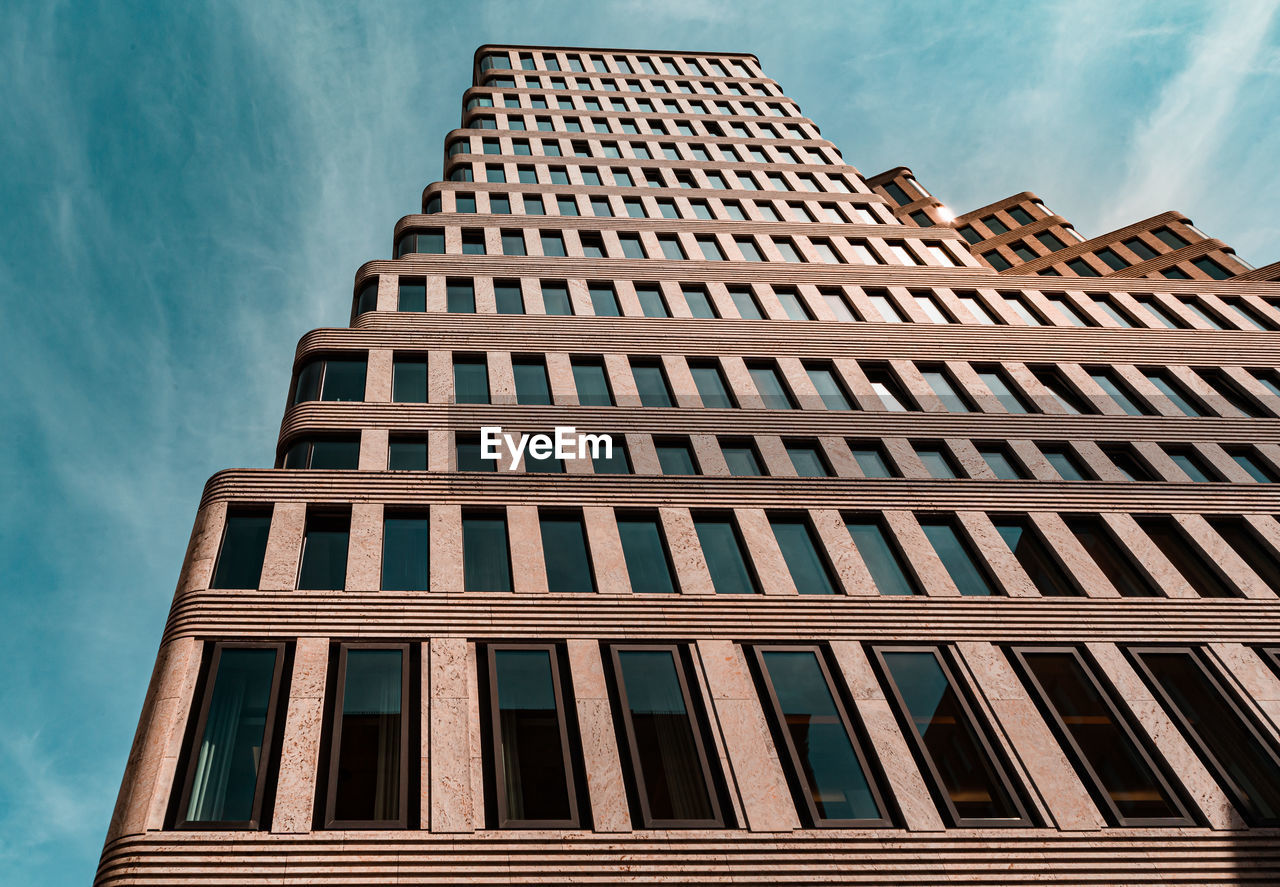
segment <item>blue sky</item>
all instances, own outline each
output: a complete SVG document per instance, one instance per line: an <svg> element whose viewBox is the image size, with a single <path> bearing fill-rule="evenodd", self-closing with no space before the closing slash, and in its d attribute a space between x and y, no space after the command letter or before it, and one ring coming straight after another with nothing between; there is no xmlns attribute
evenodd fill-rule
<svg viewBox="0 0 1280 887"><path fill-rule="evenodd" d="M1280 259L1280 17L1275 0L1237 3L762 3L739 0L655 0L603 3L299 3L257 0L155 4L9 0L0 15L0 284L9 308L0 327L0 361L6 381L0 403L0 622L7 630L0 658L0 869L11 883L84 884L96 863L202 485L216 469L270 465L295 342L308 328L345 324L354 272L364 260L389 256L393 222L417 209L422 187L440 174L443 134L457 123L474 49L485 41L751 51L865 175L903 164L958 212L1029 188L1088 236L1175 207L1257 265Z"/></svg>

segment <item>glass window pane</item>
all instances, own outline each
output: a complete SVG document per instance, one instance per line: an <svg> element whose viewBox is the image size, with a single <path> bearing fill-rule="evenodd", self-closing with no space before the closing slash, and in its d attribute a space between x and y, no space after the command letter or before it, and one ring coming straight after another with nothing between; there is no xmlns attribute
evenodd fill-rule
<svg viewBox="0 0 1280 887"><path fill-rule="evenodd" d="M218 660L199 744L195 753L183 821L190 823L256 823L261 813L259 784L265 768L272 725L268 719L275 694L278 650L274 648L223 648L218 649Z"/></svg>
<svg viewBox="0 0 1280 887"><path fill-rule="evenodd" d="M330 359L325 361L324 379L321 401L363 401L365 392L365 378L366 364L365 360L346 360Z"/></svg>
<svg viewBox="0 0 1280 887"><path fill-rule="evenodd" d="M271 514L232 514L228 515L220 552L210 588L219 589L257 589L259 585L271 519Z"/></svg>
<svg viewBox="0 0 1280 887"><path fill-rule="evenodd" d="M978 451L985 462L998 479L1005 480L1022 479L1022 474L1014 463L1010 455L1001 449L991 448L983 448Z"/></svg>
<svg viewBox="0 0 1280 887"><path fill-rule="evenodd" d="M993 519L993 523L999 533L1042 596L1073 596L1081 594L1066 571L1028 520L1014 517Z"/></svg>
<svg viewBox="0 0 1280 887"><path fill-rule="evenodd" d="M913 595L919 593L914 580L908 573L895 543L888 538L885 530L878 521L872 518L855 518L846 520L846 526L880 594L885 595Z"/></svg>
<svg viewBox="0 0 1280 887"><path fill-rule="evenodd" d="M753 575L749 567L733 520L727 516L700 516L693 519L701 547L711 575L715 592L719 594L749 594L758 592Z"/></svg>
<svg viewBox="0 0 1280 887"><path fill-rule="evenodd" d="M1006 786L999 764L992 758L972 721L970 711L933 650L907 651L885 650L879 654L895 690L896 701L914 733L917 747L931 766L927 769L948 801L957 824L975 820L1024 820L1025 814Z"/></svg>
<svg viewBox="0 0 1280 887"><path fill-rule="evenodd" d="M452 313L475 313L475 301L473 283L469 280L448 280L446 288L447 312Z"/></svg>
<svg viewBox="0 0 1280 887"><path fill-rule="evenodd" d="M958 476L950 460L944 451L938 446L917 446L916 451L918 456L931 477L938 479L956 479Z"/></svg>
<svg viewBox="0 0 1280 887"><path fill-rule="evenodd" d="M393 439L389 442L388 465L389 470L426 470L427 464L427 442L422 440L399 440Z"/></svg>
<svg viewBox="0 0 1280 887"><path fill-rule="evenodd" d="M1086 475L1073 455L1064 447L1058 447L1050 448L1042 447L1042 452L1046 459L1063 480L1075 481L1087 479Z"/></svg>
<svg viewBox="0 0 1280 887"><path fill-rule="evenodd" d="M429 518L422 516L387 516L384 521L381 589L386 590L425 590L429 588Z"/></svg>
<svg viewBox="0 0 1280 887"><path fill-rule="evenodd" d="M346 570L349 535L349 515L314 515L307 517L298 583L298 588L305 590L339 590L345 587Z"/></svg>
<svg viewBox="0 0 1280 887"><path fill-rule="evenodd" d="M633 376L642 405L646 407L671 407L673 404L662 368L657 364L641 364L633 363L631 367Z"/></svg>
<svg viewBox="0 0 1280 887"><path fill-rule="evenodd" d="M336 745L330 777L334 786L331 819L341 822L395 821L402 818L401 778L405 764L402 746L403 650L349 649L346 655L346 669L343 677L341 710L335 721Z"/></svg>
<svg viewBox="0 0 1280 887"><path fill-rule="evenodd" d="M747 367L752 380L763 401L765 409L791 409L793 406L790 395L780 377L778 370L773 366L767 366L756 365Z"/></svg>
<svg viewBox="0 0 1280 887"><path fill-rule="evenodd" d="M572 515L545 514L540 516L540 526L548 589L553 593L595 592L595 587L582 517Z"/></svg>
<svg viewBox="0 0 1280 887"><path fill-rule="evenodd" d="M571 364L579 404L586 406L613 406L613 400L609 387L604 366L598 363L583 361L575 361Z"/></svg>
<svg viewBox="0 0 1280 887"><path fill-rule="evenodd" d="M454 357L454 368L455 402L461 404L489 404L489 384L485 357L474 358Z"/></svg>
<svg viewBox="0 0 1280 887"><path fill-rule="evenodd" d="M1093 370L1088 374L1098 386L1109 396L1129 415L1144 415L1144 410L1140 408L1116 379L1109 371Z"/></svg>
<svg viewBox="0 0 1280 887"><path fill-rule="evenodd" d="M1148 371L1145 375L1150 382L1176 406L1185 415L1195 417L1204 416L1204 412L1192 403L1189 398L1184 395L1180 389L1165 373L1157 371Z"/></svg>
<svg viewBox="0 0 1280 887"><path fill-rule="evenodd" d="M1154 764L1135 739L1112 700L1103 695L1100 685L1074 651L1025 649L1016 651L1017 657L1027 668L1033 693L1039 696L1050 713L1050 720L1063 738L1069 755L1074 758L1082 779L1095 785L1108 804L1116 824L1144 824L1133 820L1171 820L1184 823L1189 818L1158 773Z"/></svg>
<svg viewBox="0 0 1280 887"><path fill-rule="evenodd" d="M513 360L513 373L516 389L517 403L521 405L550 405L552 401L545 365L541 360Z"/></svg>
<svg viewBox="0 0 1280 887"><path fill-rule="evenodd" d="M826 462L817 444L789 443L785 445L789 457L799 477L826 477L830 475Z"/></svg>
<svg viewBox="0 0 1280 887"><path fill-rule="evenodd" d="M706 759L695 728L674 650L650 649L620 649L615 651L619 686L623 700L635 777L644 802L642 806L649 821L642 825L668 822L719 821L719 816L707 777Z"/></svg>
<svg viewBox="0 0 1280 887"><path fill-rule="evenodd" d="M950 412L969 412L970 408L965 400L956 390L945 371L939 370L923 370L922 374L927 382L946 410Z"/></svg>
<svg viewBox="0 0 1280 887"><path fill-rule="evenodd" d="M420 279L404 279L399 282L398 297L398 311L405 312L426 312L426 288L425 281Z"/></svg>
<svg viewBox="0 0 1280 887"><path fill-rule="evenodd" d="M677 475L691 475L699 473L691 446L687 442L681 441L656 442L655 446L662 474Z"/></svg>
<svg viewBox="0 0 1280 887"><path fill-rule="evenodd" d="M1166 707L1215 775L1221 786L1255 824L1272 825L1280 820L1280 760L1272 744L1264 739L1229 699L1225 690L1190 650L1144 650L1136 653L1137 659Z"/></svg>
<svg viewBox="0 0 1280 887"><path fill-rule="evenodd" d="M1191 587L1202 597L1237 597L1237 592L1218 572L1173 517L1165 515L1145 515L1134 518L1141 528L1182 575Z"/></svg>
<svg viewBox="0 0 1280 887"><path fill-rule="evenodd" d="M1019 414L1028 413L1027 409L1020 398L1012 391L1002 374L994 370L978 371L978 375L1007 412Z"/></svg>
<svg viewBox="0 0 1280 887"><path fill-rule="evenodd" d="M894 470L890 465L883 452L877 446L867 446L851 445L850 448L853 456L864 476L868 478L889 478L897 476Z"/></svg>
<svg viewBox="0 0 1280 887"><path fill-rule="evenodd" d="M722 452L732 476L762 476L763 472L753 446L748 443L732 443L724 442L721 446Z"/></svg>
<svg viewBox="0 0 1280 887"><path fill-rule="evenodd" d="M611 434L612 446L608 450L603 446L599 447L592 456L593 470L595 474L630 474L632 471L623 434Z"/></svg>
<svg viewBox="0 0 1280 887"><path fill-rule="evenodd" d="M658 288L650 286L636 286L636 293L645 317L670 317L669 312Z"/></svg>
<svg viewBox="0 0 1280 887"><path fill-rule="evenodd" d="M611 286L604 286L594 285L589 287L589 292L594 314L598 316L620 316L620 311L615 293Z"/></svg>
<svg viewBox="0 0 1280 887"><path fill-rule="evenodd" d="M677 589L659 521L656 517L632 516L620 516L617 523L631 587L633 593L675 593Z"/></svg>
<svg viewBox="0 0 1280 887"><path fill-rule="evenodd" d="M797 590L802 594L836 594L836 588L827 563L821 553L820 544L806 520L801 517L775 516L770 518L771 527Z"/></svg>
<svg viewBox="0 0 1280 887"><path fill-rule="evenodd" d="M885 817L852 736L846 726L846 715L833 694L829 679L815 652L798 650L760 650L760 658L775 700L777 719L782 727L792 757L798 767L817 826L829 821L881 820Z"/></svg>
<svg viewBox="0 0 1280 887"><path fill-rule="evenodd" d="M988 596L1001 593L991 583L973 551L956 526L948 520L929 520L920 522L926 537L935 550L951 578L963 596Z"/></svg>
<svg viewBox="0 0 1280 887"><path fill-rule="evenodd" d="M502 314L518 315L524 313L524 306L519 283L507 283L497 282L494 287L497 313Z"/></svg>
<svg viewBox="0 0 1280 887"><path fill-rule="evenodd" d="M748 289L730 289L729 294L740 316L744 319L763 319L763 316L755 299Z"/></svg>
<svg viewBox="0 0 1280 887"><path fill-rule="evenodd" d="M687 288L682 291L688 306L693 317L706 319L715 318L717 315L705 290L699 289Z"/></svg>
<svg viewBox="0 0 1280 887"><path fill-rule="evenodd" d="M1158 597L1163 595L1146 576L1135 567L1103 520L1099 516L1079 515L1065 519L1068 527L1122 596L1143 596Z"/></svg>
<svg viewBox="0 0 1280 887"><path fill-rule="evenodd" d="M392 401L399 403L427 403L427 393L428 363L424 360L396 360L393 366L393 388Z"/></svg>
<svg viewBox="0 0 1280 887"><path fill-rule="evenodd" d="M557 683L558 673L551 649L491 649L494 693L493 740L498 775L496 786L499 799L499 824L503 827L527 823L576 825L576 810L571 769L567 767L565 720L560 704Z"/></svg>
<svg viewBox="0 0 1280 887"><path fill-rule="evenodd" d="M832 369L821 367L807 367L806 371L827 410L850 410L852 407Z"/></svg>
<svg viewBox="0 0 1280 887"><path fill-rule="evenodd" d="M312 442L312 450L310 468L317 470L352 470L357 469L360 443L358 439L344 439L320 438Z"/></svg>
<svg viewBox="0 0 1280 887"><path fill-rule="evenodd" d="M1206 518L1212 527L1261 579L1274 591L1280 594L1280 559L1272 549L1256 532L1247 520L1241 517L1216 517L1210 516Z"/></svg>
<svg viewBox="0 0 1280 887"><path fill-rule="evenodd" d="M512 591L512 584L505 518L497 515L463 515L464 591Z"/></svg>
<svg viewBox="0 0 1280 887"><path fill-rule="evenodd" d="M690 371L704 407L711 408L731 408L736 406L728 390L718 366L714 364L690 364Z"/></svg>

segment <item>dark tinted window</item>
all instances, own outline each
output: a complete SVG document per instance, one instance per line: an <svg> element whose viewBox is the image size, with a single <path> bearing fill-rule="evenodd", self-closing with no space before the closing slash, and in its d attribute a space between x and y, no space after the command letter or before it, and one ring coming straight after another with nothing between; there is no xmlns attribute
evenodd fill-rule
<svg viewBox="0 0 1280 887"><path fill-rule="evenodd" d="M701 515L694 518L695 529L712 579L715 592L721 594L758 593L758 589L734 520L729 515Z"/></svg>
<svg viewBox="0 0 1280 887"><path fill-rule="evenodd" d="M384 518L381 589L386 590L425 590L429 588L429 518L424 514L389 514Z"/></svg>
<svg viewBox="0 0 1280 887"><path fill-rule="evenodd" d="M267 542L271 518L270 512L254 513L240 513L230 512L227 517L222 542L210 587L221 589L258 589Z"/></svg>
<svg viewBox="0 0 1280 887"><path fill-rule="evenodd" d="M822 546L806 518L800 515L770 515L770 524L795 586L800 594L835 594L837 590L829 565L822 551Z"/></svg>
<svg viewBox="0 0 1280 887"><path fill-rule="evenodd" d="M617 520L618 528L632 591L636 593L676 593L676 583L660 521L656 515L620 515Z"/></svg>
<svg viewBox="0 0 1280 887"><path fill-rule="evenodd" d="M464 589L468 591L512 591L512 583L505 518L499 514L463 514L463 526Z"/></svg>

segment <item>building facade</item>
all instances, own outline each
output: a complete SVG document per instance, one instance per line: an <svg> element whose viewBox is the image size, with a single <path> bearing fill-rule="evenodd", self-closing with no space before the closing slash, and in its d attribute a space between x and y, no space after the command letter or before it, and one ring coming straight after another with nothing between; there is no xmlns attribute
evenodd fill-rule
<svg viewBox="0 0 1280 887"><path fill-rule="evenodd" d="M274 470L223 470L205 488L98 872L97 884L895 883L1275 883L1280 881L1280 372L1280 286L1261 280L1106 274L1078 280L1049 252L998 272L980 254L1005 235L981 220L988 215L1097 257L1030 193L951 221L905 168L865 180L749 55L484 45L438 181L393 232L393 257L358 269L349 327L313 330L299 342ZM612 451L551 453L526 435L611 435ZM1179 216L1138 226L1182 231Z"/></svg>

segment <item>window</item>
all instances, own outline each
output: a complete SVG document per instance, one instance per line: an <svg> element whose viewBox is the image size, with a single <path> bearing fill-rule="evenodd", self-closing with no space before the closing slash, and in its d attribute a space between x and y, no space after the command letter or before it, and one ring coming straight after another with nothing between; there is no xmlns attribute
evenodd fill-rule
<svg viewBox="0 0 1280 887"><path fill-rule="evenodd" d="M548 589L553 593L564 593L595 592L595 586L585 528L581 514L573 514L541 510L539 516L541 538L544 556Z"/></svg>
<svg viewBox="0 0 1280 887"><path fill-rule="evenodd" d="M1034 250L1024 241L1015 241L1007 245L1021 262L1029 262L1035 260L1037 256Z"/></svg>
<svg viewBox="0 0 1280 887"><path fill-rule="evenodd" d="M744 260L755 262L761 262L765 260L757 247L754 240L750 237L736 237L735 242Z"/></svg>
<svg viewBox="0 0 1280 887"><path fill-rule="evenodd" d="M1058 237L1050 231L1042 231L1035 235L1036 239L1051 252L1055 252L1066 248L1066 244Z"/></svg>
<svg viewBox="0 0 1280 887"><path fill-rule="evenodd" d="M403 312L426 312L426 287L425 280L420 278L401 278L398 285L398 301L397 310Z"/></svg>
<svg viewBox="0 0 1280 887"><path fill-rule="evenodd" d="M694 475L699 474L698 465L691 446L687 438L660 438L655 440L655 448L662 473L668 475Z"/></svg>
<svg viewBox="0 0 1280 887"><path fill-rule="evenodd" d="M228 510L220 548L210 587L216 589L257 589L259 585L271 520L270 509L261 511Z"/></svg>
<svg viewBox="0 0 1280 887"><path fill-rule="evenodd" d="M548 315L569 315L574 314L567 286L563 283L543 283L541 287L544 306L544 312Z"/></svg>
<svg viewBox="0 0 1280 887"><path fill-rule="evenodd" d="M800 477L831 477L831 470L819 446L816 441L786 441L785 447L792 464Z"/></svg>
<svg viewBox="0 0 1280 887"><path fill-rule="evenodd" d="M1093 368L1088 370L1089 377L1129 415L1151 415L1151 410L1112 370L1105 368Z"/></svg>
<svg viewBox="0 0 1280 887"><path fill-rule="evenodd" d="M1136 255L1137 255L1141 262L1156 258L1158 253L1144 241L1137 237L1123 241L1123 245Z"/></svg>
<svg viewBox="0 0 1280 887"><path fill-rule="evenodd" d="M800 263L806 261L798 252L793 242L788 238L778 238L774 237L772 242L779 253L786 262Z"/></svg>
<svg viewBox="0 0 1280 887"><path fill-rule="evenodd" d="M863 367L867 378L885 410L892 411L906 411L914 408L914 403L910 399L887 367Z"/></svg>
<svg viewBox="0 0 1280 887"><path fill-rule="evenodd" d="M446 304L448 313L475 313L475 304L474 287L471 280L448 279L446 285Z"/></svg>
<svg viewBox="0 0 1280 887"><path fill-rule="evenodd" d="M1118 271L1128 267L1128 263L1110 248L1098 249L1095 255L1102 261L1112 270Z"/></svg>
<svg viewBox="0 0 1280 887"><path fill-rule="evenodd" d="M588 289L593 311L596 316L620 316L619 306L612 285L608 284L590 284Z"/></svg>
<svg viewBox="0 0 1280 887"><path fill-rule="evenodd" d="M308 512L306 520L297 586L300 590L340 590L345 587L349 534L350 514L312 513Z"/></svg>
<svg viewBox="0 0 1280 887"><path fill-rule="evenodd" d="M978 323L985 325L996 325L1004 322L999 320L975 293L962 293L957 293L957 298L965 305L969 312Z"/></svg>
<svg viewBox="0 0 1280 887"><path fill-rule="evenodd" d="M567 254L565 250L565 246L563 236L557 232L542 232L541 237L541 243L544 256L553 257L565 257Z"/></svg>
<svg viewBox="0 0 1280 887"><path fill-rule="evenodd" d="M993 517L992 522L999 534L1042 596L1079 596L1081 592L1071 579L1070 572L1063 567L1028 517L1012 516Z"/></svg>
<svg viewBox="0 0 1280 887"><path fill-rule="evenodd" d="M747 363L749 374L762 399L764 408L769 409L792 409L796 406L782 379L778 368L773 363Z"/></svg>
<svg viewBox="0 0 1280 887"><path fill-rule="evenodd" d="M1093 474L1082 463L1068 444L1040 445L1042 454L1063 480L1073 481L1093 479Z"/></svg>
<svg viewBox="0 0 1280 887"><path fill-rule="evenodd" d="M635 291L645 317L668 317L671 316L658 286L649 284L639 284L635 286Z"/></svg>
<svg viewBox="0 0 1280 887"><path fill-rule="evenodd" d="M553 444L548 443L545 448L541 446L536 447L531 444L525 451L524 458L524 467L526 472L535 473L564 473L564 465L562 460L555 457ZM545 433L550 440L554 435L550 432Z"/></svg>
<svg viewBox="0 0 1280 887"><path fill-rule="evenodd" d="M756 320L763 319L763 315L755 298L749 288L730 288L729 295L740 316L744 319L752 319Z"/></svg>
<svg viewBox="0 0 1280 887"><path fill-rule="evenodd" d="M626 748L623 753L628 765L628 784L640 813L639 828L720 827L725 824L704 743L702 726L693 705L683 656L679 647L672 645L613 645L609 651Z"/></svg>
<svg viewBox="0 0 1280 887"><path fill-rule="evenodd" d="M658 235L657 238L663 254L664 258L670 260L682 260L687 258L683 249L675 235Z"/></svg>
<svg viewBox="0 0 1280 887"><path fill-rule="evenodd" d="M867 290L867 296L884 322L893 323L902 323L905 319L885 290Z"/></svg>
<svg viewBox="0 0 1280 887"><path fill-rule="evenodd" d="M1273 825L1280 821L1280 758L1274 746L1243 711L1234 697L1193 648L1138 648L1130 651L1140 671L1184 735L1240 811L1253 825Z"/></svg>
<svg viewBox="0 0 1280 887"><path fill-rule="evenodd" d="M404 357L393 361L392 401L398 403L426 403L428 394L428 360Z"/></svg>
<svg viewBox="0 0 1280 887"><path fill-rule="evenodd" d="M874 647L874 655L887 682L890 699L898 714L900 723L922 765L921 769L953 826L1030 825L1030 819L986 733L961 691L939 647Z"/></svg>
<svg viewBox="0 0 1280 887"><path fill-rule="evenodd" d="M292 444L286 453L282 467L288 469L340 470L355 470L358 466L360 443L358 435L353 437L324 437L312 439L304 438Z"/></svg>
<svg viewBox="0 0 1280 887"><path fill-rule="evenodd" d="M576 828L580 826L578 802L558 650L554 644L491 644L486 646L491 774L499 828Z"/></svg>
<svg viewBox="0 0 1280 887"><path fill-rule="evenodd" d="M764 476L764 472L754 446L750 439L722 439L720 443L722 452L731 475L736 476Z"/></svg>
<svg viewBox="0 0 1280 887"><path fill-rule="evenodd" d="M631 474L632 470L625 441L622 435L614 434L612 438L612 446L608 451L602 446L598 448L592 458L594 474Z"/></svg>
<svg viewBox="0 0 1280 887"><path fill-rule="evenodd" d="M277 711L285 651L284 644L218 643L213 645L207 680L192 735L198 742L187 754L188 767L178 808L176 828L259 829L262 822L262 809L269 774L276 769L271 745L278 721Z"/></svg>
<svg viewBox="0 0 1280 887"><path fill-rule="evenodd" d="M1095 294L1090 297L1095 306L1122 328L1132 328L1134 324L1127 315L1119 309L1109 296Z"/></svg>
<svg viewBox="0 0 1280 887"><path fill-rule="evenodd" d="M634 234L618 234L619 240L622 249L623 257L631 259L642 259L646 257L640 237Z"/></svg>
<svg viewBox="0 0 1280 887"><path fill-rule="evenodd" d="M666 377L659 361L645 361L631 360L631 369L642 407L672 407L674 403Z"/></svg>
<svg viewBox="0 0 1280 887"><path fill-rule="evenodd" d="M656 513L623 513L618 516L617 523L631 588L634 593L675 593L677 589L675 575L660 521Z"/></svg>
<svg viewBox="0 0 1280 887"><path fill-rule="evenodd" d="M797 292L793 288L779 287L774 287L775 294L789 319L797 321L805 321L813 319Z"/></svg>
<svg viewBox="0 0 1280 887"><path fill-rule="evenodd" d="M298 372L293 404L309 401L364 401L366 364L365 359L319 358L305 362Z"/></svg>
<svg viewBox="0 0 1280 887"><path fill-rule="evenodd" d="M801 514L780 513L769 515L769 522L792 579L800 594L837 594L837 584L831 567L823 552L823 548L807 518Z"/></svg>
<svg viewBox="0 0 1280 887"><path fill-rule="evenodd" d="M486 251L483 231L473 231L463 230L461 239L462 247L462 253L465 255L485 255Z"/></svg>
<svg viewBox="0 0 1280 887"><path fill-rule="evenodd" d="M455 354L453 358L453 366L455 402L461 404L486 404L490 402L487 364L484 355L459 355Z"/></svg>
<svg viewBox="0 0 1280 887"><path fill-rule="evenodd" d="M691 314L694 318L713 319L719 316L714 307L706 290L700 287L683 287L682 292Z"/></svg>
<svg viewBox="0 0 1280 887"><path fill-rule="evenodd" d="M982 235L977 232L973 227L966 225L958 229L962 237L970 244L975 244L984 239Z"/></svg>
<svg viewBox="0 0 1280 887"><path fill-rule="evenodd" d="M1151 232L1161 241L1172 249L1176 250L1188 245L1187 241L1167 227L1164 227Z"/></svg>
<svg viewBox="0 0 1280 887"><path fill-rule="evenodd" d="M737 405L728 388L718 364L715 360L691 361L689 363L689 369L703 405L707 408L731 408Z"/></svg>
<svg viewBox="0 0 1280 887"><path fill-rule="evenodd" d="M929 517L919 521L924 533L961 594L967 596L990 596L1002 593L994 583L986 566L981 562L955 519L939 517Z"/></svg>
<svg viewBox="0 0 1280 887"><path fill-rule="evenodd" d="M947 370L941 366L921 368L922 375L945 409L950 412L971 412L971 407L966 397L962 395L953 383Z"/></svg>
<svg viewBox="0 0 1280 887"><path fill-rule="evenodd" d="M550 405L552 401L545 364L542 358L526 357L513 359L513 372L516 391L516 402L520 405Z"/></svg>
<svg viewBox="0 0 1280 887"><path fill-rule="evenodd" d="M992 472L1001 480L1008 480L1029 479L1029 475L1005 445L998 444L981 444L977 446L978 452Z"/></svg>
<svg viewBox="0 0 1280 887"><path fill-rule="evenodd" d="M1220 298L1222 302L1234 312L1247 329L1268 330L1274 329L1274 323L1260 314L1242 298Z"/></svg>
<svg viewBox="0 0 1280 887"><path fill-rule="evenodd" d="M1178 570L1190 586L1202 597L1238 597L1239 595L1173 517L1165 515L1137 515L1134 520Z"/></svg>
<svg viewBox="0 0 1280 887"><path fill-rule="evenodd" d="M429 519L426 514L398 513L387 513L384 520L383 537L381 589L386 590L429 590Z"/></svg>
<svg viewBox="0 0 1280 887"><path fill-rule="evenodd" d="M409 703L409 644L388 645L343 644L339 647L337 688L331 715L331 733L325 818L325 828L405 828L409 826L410 756L417 757L409 747L409 719L404 715Z"/></svg>
<svg viewBox="0 0 1280 887"><path fill-rule="evenodd" d="M825 408L829 410L849 410L853 408L850 401L836 375L834 367L807 365L805 369L808 376L818 393Z"/></svg>
<svg viewBox="0 0 1280 887"><path fill-rule="evenodd" d="M1143 306L1165 328L1172 329L1187 328L1188 324L1180 318L1175 315L1152 295L1135 297L1139 304Z"/></svg>
<svg viewBox="0 0 1280 887"><path fill-rule="evenodd" d="M579 404L586 406L613 406L614 402L603 363L597 360L576 358L571 361L571 365Z"/></svg>
<svg viewBox="0 0 1280 887"><path fill-rule="evenodd" d="M557 198L557 205L558 211L561 216L575 217L579 215L576 200L573 196L562 196Z"/></svg>
<svg viewBox="0 0 1280 887"><path fill-rule="evenodd" d="M872 441L848 441L853 456L864 476L868 478L889 478L900 476L889 460L883 448L879 443Z"/></svg>
<svg viewBox="0 0 1280 887"><path fill-rule="evenodd" d="M858 516L846 519L846 527L879 593L883 595L915 595L921 593L913 576L908 573L898 546L879 519L872 516Z"/></svg>
<svg viewBox="0 0 1280 887"><path fill-rule="evenodd" d="M947 324L951 322L938 303L935 294L927 292L925 293L912 293L913 299L918 308L926 315L931 322L939 324Z"/></svg>
<svg viewBox="0 0 1280 887"><path fill-rule="evenodd" d="M1011 268L1012 264L997 251L993 250L982 254L982 258L997 271L1002 271Z"/></svg>
<svg viewBox="0 0 1280 887"><path fill-rule="evenodd" d="M1041 384L1054 399L1064 412L1071 414L1095 413L1096 409L1077 393L1056 368L1052 367L1032 368L1032 372L1037 381Z"/></svg>
<svg viewBox="0 0 1280 887"><path fill-rule="evenodd" d="M1150 383L1169 399L1184 415L1198 417L1206 415L1205 411L1193 401L1191 396L1183 391L1181 385L1175 382L1168 373L1162 370L1146 370L1144 374Z"/></svg>
<svg viewBox="0 0 1280 887"><path fill-rule="evenodd" d="M1127 444L1102 445L1103 452L1129 481L1152 482L1160 479L1133 447Z"/></svg>
<svg viewBox="0 0 1280 887"><path fill-rule="evenodd" d="M519 315L524 314L524 305L520 287L518 281L495 281L494 288L497 314Z"/></svg>
<svg viewBox="0 0 1280 887"><path fill-rule="evenodd" d="M1260 460L1253 448L1232 447L1224 448L1235 463L1247 473L1248 473L1254 482L1263 483L1271 483L1276 482L1275 472L1267 465Z"/></svg>
<svg viewBox="0 0 1280 887"><path fill-rule="evenodd" d="M944 444L940 442L915 443L915 450L921 462L932 478L939 479L956 479L962 476L956 464Z"/></svg>
<svg viewBox="0 0 1280 887"><path fill-rule="evenodd" d="M1145 749L1108 693L1078 651L1069 647L1025 647L1012 650L1013 659L1021 666L1032 694L1038 698L1050 724L1086 786L1090 789L1112 824L1121 826L1194 825L1194 821L1174 792L1161 769Z"/></svg>
<svg viewBox="0 0 1280 887"><path fill-rule="evenodd" d="M1280 593L1280 558L1265 537L1256 530L1245 517L1205 516L1214 531L1218 533L1255 574L1265 582L1273 591Z"/></svg>
<svg viewBox="0 0 1280 887"><path fill-rule="evenodd" d="M1168 456L1188 477L1191 481L1201 483L1222 481L1223 479L1214 468L1207 463L1192 446L1180 446L1164 445L1163 448Z"/></svg>
<svg viewBox="0 0 1280 887"><path fill-rule="evenodd" d="M497 459L484 458L481 442L479 435L469 435L457 434L455 440L455 447L456 467L457 471L477 471L492 472L497 471Z"/></svg>
<svg viewBox="0 0 1280 887"><path fill-rule="evenodd" d="M750 594L759 592L757 582L746 556L745 547L735 520L729 514L694 514L695 529L711 576L714 589L717 594Z"/></svg>
<svg viewBox="0 0 1280 887"><path fill-rule="evenodd" d="M1129 555L1102 518L1096 515L1073 515L1064 517L1067 526L1121 595L1128 597L1158 597L1163 596L1147 576L1136 567Z"/></svg>
<svg viewBox="0 0 1280 887"><path fill-rule="evenodd" d="M477 512L470 513L463 511L463 522L464 591L493 591L508 592L512 590L512 582L505 517L500 513Z"/></svg>
<svg viewBox="0 0 1280 887"><path fill-rule="evenodd" d="M975 368L978 376L992 393L1001 406L1009 413L1022 414L1034 411L1032 407L1009 382L1002 369L998 367Z"/></svg>
<svg viewBox="0 0 1280 887"><path fill-rule="evenodd" d="M501 244L502 254L508 256L525 256L526 252L523 232L516 230L501 230Z"/></svg>
<svg viewBox="0 0 1280 887"><path fill-rule="evenodd" d="M1099 272L1082 257L1067 260L1066 265L1076 276L1083 277L1098 277L1102 276Z"/></svg>
<svg viewBox="0 0 1280 887"><path fill-rule="evenodd" d="M388 470L426 470L428 446L424 438L393 436L389 439L388 456Z"/></svg>
<svg viewBox="0 0 1280 887"><path fill-rule="evenodd" d="M841 290L825 289L820 291L821 297L838 322L855 322L859 319L853 311Z"/></svg>
<svg viewBox="0 0 1280 887"><path fill-rule="evenodd" d="M754 660L765 686L765 705L780 749L795 794L797 806L806 816L807 824L816 827L856 826L861 827L890 825L887 809L863 748L863 741L855 730L820 648L808 646L754 646Z"/></svg>

